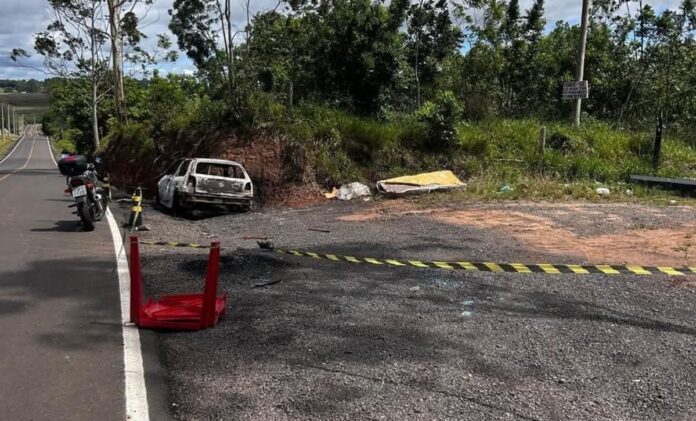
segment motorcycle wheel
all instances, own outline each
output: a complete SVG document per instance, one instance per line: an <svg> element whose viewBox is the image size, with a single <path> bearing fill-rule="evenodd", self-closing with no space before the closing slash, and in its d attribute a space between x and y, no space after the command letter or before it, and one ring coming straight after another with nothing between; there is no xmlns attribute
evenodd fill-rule
<svg viewBox="0 0 696 421"><path fill-rule="evenodd" d="M93 231L95 227L94 220L88 205L85 203L81 203L83 204L78 205L78 214L84 226L85 231Z"/></svg>

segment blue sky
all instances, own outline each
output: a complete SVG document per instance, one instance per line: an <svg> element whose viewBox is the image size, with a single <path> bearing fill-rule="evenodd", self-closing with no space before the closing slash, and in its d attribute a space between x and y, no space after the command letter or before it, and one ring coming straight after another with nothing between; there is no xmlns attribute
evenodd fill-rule
<svg viewBox="0 0 696 421"><path fill-rule="evenodd" d="M0 16L0 79L25 79L32 78L43 79L46 75L39 71L18 66L9 59L10 51L14 48L24 48L28 51L32 51L33 35L45 28L50 16L47 0L0 0L3 10ZM154 35L160 33L168 33L169 16L167 12L172 6L173 0L155 0L154 4L150 9L144 22L145 26L144 32L150 35L150 40L154 40ZM559 20L565 20L575 22L580 12L582 0L546 0L546 16L548 23L552 24ZM160 70L167 72L190 72L194 69L191 64L183 55L177 62L162 65ZM253 0L251 7L252 14L258 11L272 8L277 4L277 0ZM671 8L677 7L681 0L646 0L645 3L651 4L658 9ZM237 26L242 27L246 15L245 8L246 1L237 0L236 16ZM33 57L26 62L35 67L41 67L41 62L37 57ZM521 0L522 8L528 8L533 0ZM637 8L637 2L630 7ZM171 36L173 43L176 40Z"/></svg>

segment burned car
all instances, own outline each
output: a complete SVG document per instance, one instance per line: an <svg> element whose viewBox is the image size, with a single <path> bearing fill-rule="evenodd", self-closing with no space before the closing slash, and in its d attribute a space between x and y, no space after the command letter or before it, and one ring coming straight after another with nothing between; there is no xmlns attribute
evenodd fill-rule
<svg viewBox="0 0 696 421"><path fill-rule="evenodd" d="M158 202L165 207L175 210L186 210L204 207L212 207L246 211L252 208L253 204L254 190L252 182L248 174L241 164L233 161L202 158L191 158L175 161L158 181Z"/></svg>

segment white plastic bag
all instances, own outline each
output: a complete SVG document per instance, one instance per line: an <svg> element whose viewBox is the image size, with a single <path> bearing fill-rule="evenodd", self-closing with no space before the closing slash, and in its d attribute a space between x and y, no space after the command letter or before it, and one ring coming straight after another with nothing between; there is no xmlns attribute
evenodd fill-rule
<svg viewBox="0 0 696 421"><path fill-rule="evenodd" d="M358 182L354 182L349 184L341 186L336 196L340 200L351 200L355 198L363 197L371 195L369 188L363 184Z"/></svg>

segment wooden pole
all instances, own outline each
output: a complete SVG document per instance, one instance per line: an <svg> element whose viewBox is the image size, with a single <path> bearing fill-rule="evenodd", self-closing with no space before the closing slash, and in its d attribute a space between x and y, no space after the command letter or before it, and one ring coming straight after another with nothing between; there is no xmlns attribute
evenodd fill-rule
<svg viewBox="0 0 696 421"><path fill-rule="evenodd" d="M583 0L581 24L581 31L579 45L576 68L576 81L581 82L584 78L584 66L586 50L587 36L588 29L589 11L591 0ZM574 117L575 125L579 127L580 122L582 103L582 99L578 98L576 100Z"/></svg>
<svg viewBox="0 0 696 421"><path fill-rule="evenodd" d="M659 166L659 162L661 153L662 137L663 127L662 110L660 109L658 113L654 143L652 162L652 165L654 172L657 172Z"/></svg>

